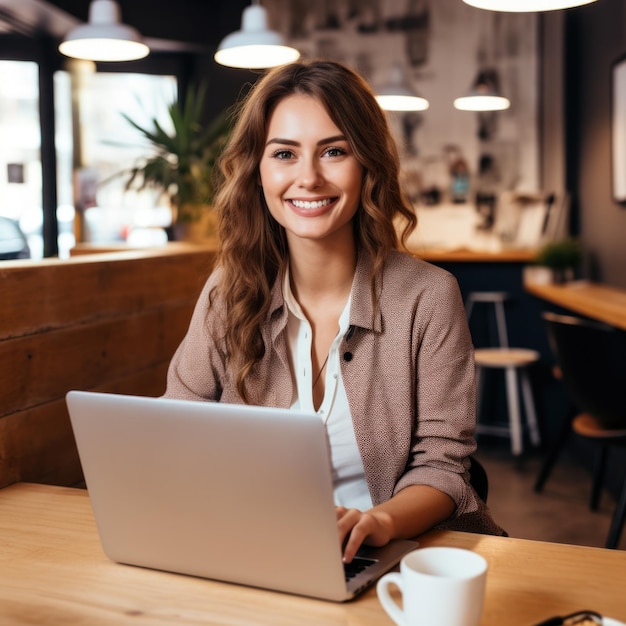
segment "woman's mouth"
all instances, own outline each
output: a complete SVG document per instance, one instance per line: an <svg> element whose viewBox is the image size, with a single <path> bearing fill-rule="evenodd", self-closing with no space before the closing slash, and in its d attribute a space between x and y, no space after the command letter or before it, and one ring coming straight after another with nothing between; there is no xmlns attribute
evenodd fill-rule
<svg viewBox="0 0 626 626"><path fill-rule="evenodd" d="M329 204L335 200L331 198L324 198L326 199L312 201L300 200L296 200L294 199L290 200L291 204L297 209L312 210L323 208L329 205Z"/></svg>

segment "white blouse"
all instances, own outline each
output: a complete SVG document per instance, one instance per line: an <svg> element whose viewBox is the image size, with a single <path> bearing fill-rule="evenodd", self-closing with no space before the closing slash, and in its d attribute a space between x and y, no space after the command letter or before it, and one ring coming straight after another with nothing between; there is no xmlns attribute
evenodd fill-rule
<svg viewBox="0 0 626 626"><path fill-rule="evenodd" d="M340 371L339 350L341 339L348 330L351 299L349 298L339 319L339 330L330 347L325 376L325 394L317 413L324 420L330 445L333 477L335 504L364 511L372 507L372 502L365 478L364 469L354 432L348 401ZM286 272L283 287L284 298L289 310L287 329L288 335L288 348L294 385L294 397L290 408L315 413L312 391L313 378L311 354L312 348L312 332L310 324L304 315L290 288L289 272Z"/></svg>

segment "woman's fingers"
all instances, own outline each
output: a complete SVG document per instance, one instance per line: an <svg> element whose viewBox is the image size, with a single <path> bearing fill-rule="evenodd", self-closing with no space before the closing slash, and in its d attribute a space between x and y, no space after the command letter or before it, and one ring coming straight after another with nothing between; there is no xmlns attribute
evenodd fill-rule
<svg viewBox="0 0 626 626"><path fill-rule="evenodd" d="M343 550L343 561L346 563L350 563L356 554L358 550L369 534L368 529L370 522L368 518L361 514L357 523L352 527L347 536Z"/></svg>
<svg viewBox="0 0 626 626"><path fill-rule="evenodd" d="M373 545L383 545L389 541L390 537L386 536L384 527L379 522L375 514L368 512L362 512L356 509L347 509L343 507L337 507L337 517L340 542L343 547L343 560L347 563L351 562L361 545L367 541Z"/></svg>
<svg viewBox="0 0 626 626"><path fill-rule="evenodd" d="M358 525L363 515L361 511L356 509L348 509L344 507L336 507L340 546L341 545L343 550L343 562L350 563L364 539L360 530L355 533L355 529Z"/></svg>

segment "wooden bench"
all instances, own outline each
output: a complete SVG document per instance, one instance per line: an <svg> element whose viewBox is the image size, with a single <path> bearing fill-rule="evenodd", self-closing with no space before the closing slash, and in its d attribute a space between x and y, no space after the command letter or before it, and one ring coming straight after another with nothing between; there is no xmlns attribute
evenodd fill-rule
<svg viewBox="0 0 626 626"><path fill-rule="evenodd" d="M198 295L214 263L215 253L208 248L178 243L155 249L75 256L67 260L13 261L0 263L0 488L20 480L69 486L82 483L82 473L65 404L65 394L71 389L75 389L157 396L164 392L168 364L176 348L184 336Z"/></svg>

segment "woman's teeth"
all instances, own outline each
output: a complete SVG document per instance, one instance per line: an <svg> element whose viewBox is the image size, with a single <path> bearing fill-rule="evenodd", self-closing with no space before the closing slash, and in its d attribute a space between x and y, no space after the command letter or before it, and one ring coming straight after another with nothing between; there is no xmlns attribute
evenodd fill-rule
<svg viewBox="0 0 626 626"><path fill-rule="evenodd" d="M294 206L298 208L305 209L317 209L328 205L332 201L329 199L323 199L325 200L313 201L307 201L293 200L291 201Z"/></svg>

